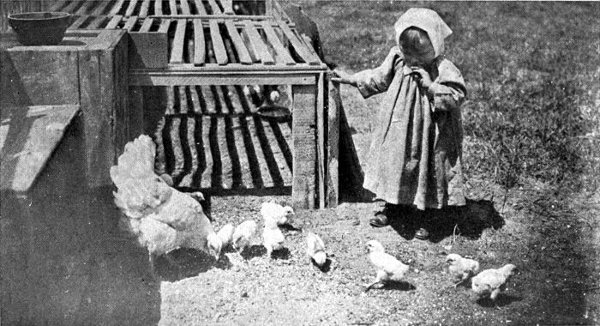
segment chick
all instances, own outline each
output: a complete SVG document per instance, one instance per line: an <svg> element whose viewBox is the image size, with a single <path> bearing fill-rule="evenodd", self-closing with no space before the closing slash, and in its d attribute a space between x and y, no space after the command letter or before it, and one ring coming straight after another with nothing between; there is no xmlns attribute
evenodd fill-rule
<svg viewBox="0 0 600 326"><path fill-rule="evenodd" d="M327 255L325 251L324 241L317 235L309 231L306 238L307 246L307 255L317 266L322 267L325 263L327 259Z"/></svg>
<svg viewBox="0 0 600 326"><path fill-rule="evenodd" d="M217 235L221 241L222 243L222 247L225 248L231 244L233 239L233 236L235 231L235 227L230 223L229 223L225 225L217 232Z"/></svg>
<svg viewBox="0 0 600 326"><path fill-rule="evenodd" d="M263 232L263 244L267 251L267 256L271 257L273 251L282 249L285 238L283 234L280 230L275 223L266 223Z"/></svg>
<svg viewBox="0 0 600 326"><path fill-rule="evenodd" d="M506 284L510 278L512 276L516 273L517 269L515 265L511 264L508 264L498 269L488 269L483 271L474 277L472 279L472 291L480 298L485 298L489 297L491 300L495 301L499 294L506 289Z"/></svg>
<svg viewBox="0 0 600 326"><path fill-rule="evenodd" d="M295 214L293 208L289 206L283 206L276 203L270 202L266 202L261 205L261 214L265 221L265 223L274 222L279 226L289 223L289 219Z"/></svg>
<svg viewBox="0 0 600 326"><path fill-rule="evenodd" d="M455 287L477 274L479 271L479 263L472 259L464 258L457 254L449 254L446 259L446 261L449 265L448 270L451 275L457 283L455 283Z"/></svg>
<svg viewBox="0 0 600 326"><path fill-rule="evenodd" d="M367 286L365 291L367 291L377 284L385 285L389 281L401 281L403 278L405 273L409 270L409 266L401 262L394 257L386 253L382 244L375 240L370 240L367 244L367 248L369 252L369 258L371 262L377 269L377 273L375 281Z"/></svg>
<svg viewBox="0 0 600 326"><path fill-rule="evenodd" d="M249 220L242 223L236 227L232 237L232 242L234 249L241 253L251 245L251 241L254 237L256 233L257 228L257 224L254 220Z"/></svg>

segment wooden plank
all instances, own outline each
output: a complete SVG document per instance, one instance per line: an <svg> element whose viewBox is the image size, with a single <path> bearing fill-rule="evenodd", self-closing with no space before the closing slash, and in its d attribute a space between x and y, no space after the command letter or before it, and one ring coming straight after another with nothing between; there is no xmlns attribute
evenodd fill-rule
<svg viewBox="0 0 600 326"><path fill-rule="evenodd" d="M149 11L150 1L152 0L143 0L140 10L139 15L140 18L143 18L147 17Z"/></svg>
<svg viewBox="0 0 600 326"><path fill-rule="evenodd" d="M168 172L173 178L176 185L181 176L184 171L184 155L182 149L180 134L180 126L182 122L181 116L173 116L166 120L172 122L166 125L170 127L169 130L170 144L174 160L172 162L171 171Z"/></svg>
<svg viewBox="0 0 600 326"><path fill-rule="evenodd" d="M266 46L254 25L254 23L250 21L246 21L246 27L244 30L250 41L251 47L255 55L259 58L262 63L266 65L270 65L274 64L274 60L268 50L267 46Z"/></svg>
<svg viewBox="0 0 600 326"><path fill-rule="evenodd" d="M130 0L129 4L125 12L125 16L128 17L133 15L138 2L138 0Z"/></svg>
<svg viewBox="0 0 600 326"><path fill-rule="evenodd" d="M151 17L156 18L165 18L198 19L216 19L221 21L224 20L235 20L237 24L241 25L245 20L255 21L270 20L272 26L278 26L277 22L275 22L271 16L253 15L242 15L220 14L209 14L205 13L203 14L192 14L188 15L178 14L177 15L173 14L151 15Z"/></svg>
<svg viewBox="0 0 600 326"><path fill-rule="evenodd" d="M166 71L152 73L130 70L129 77L129 85L146 86L188 85L233 85L266 84L273 85L284 84L313 85L315 80L314 77L305 75L295 75L288 72L289 76L281 75L259 75L251 75L243 73L226 73L222 72L218 74L208 73L201 71L193 71L183 74L177 74L162 68Z"/></svg>
<svg viewBox="0 0 600 326"><path fill-rule="evenodd" d="M180 135L180 137L185 137L185 143L189 146L186 146L189 153L189 157L186 161L187 163L189 159L189 167L186 167L186 173L179 184L180 187L193 187L195 182L194 178L198 170L199 165L198 152L196 145L196 140L195 136L196 132L196 117L188 117L186 120L186 127L182 128L182 132L187 131L184 135Z"/></svg>
<svg viewBox="0 0 600 326"><path fill-rule="evenodd" d="M88 16L79 16L69 27L69 29L77 29L82 25L83 25L85 21L90 17Z"/></svg>
<svg viewBox="0 0 600 326"><path fill-rule="evenodd" d="M61 11L61 8L65 6L67 2L67 0L60 0L53 4L49 9L49 11L54 12Z"/></svg>
<svg viewBox="0 0 600 326"><path fill-rule="evenodd" d="M75 14L82 15L90 15L90 8L96 4L96 2L94 1L85 1L81 7L79 8Z"/></svg>
<svg viewBox="0 0 600 326"><path fill-rule="evenodd" d="M169 0L169 3L170 15L177 15L178 13L176 0Z"/></svg>
<svg viewBox="0 0 600 326"><path fill-rule="evenodd" d="M199 15L203 15L203 16L207 15L207 12L205 8L202 0L194 0L195 5ZM200 19L199 17L198 19Z"/></svg>
<svg viewBox="0 0 600 326"><path fill-rule="evenodd" d="M234 15L232 0L222 0L220 1L223 8L223 12L226 14Z"/></svg>
<svg viewBox="0 0 600 326"><path fill-rule="evenodd" d="M203 190L204 189L212 188L213 184L212 182L213 176L214 163L213 156L213 148L216 148L210 143L216 139L210 136L211 134L211 130L216 129L216 117L203 116L201 120L202 132L202 136L204 165L204 169L202 170L200 186Z"/></svg>
<svg viewBox="0 0 600 326"><path fill-rule="evenodd" d="M216 2L215 0L208 0L208 2L212 11L212 14L215 15L221 15L222 13L221 9L220 8Z"/></svg>
<svg viewBox="0 0 600 326"><path fill-rule="evenodd" d="M305 62L312 65L317 65L321 64L320 59L308 49L306 44L300 40L297 36L286 23L280 21L279 25L284 34L288 39L296 51Z"/></svg>
<svg viewBox="0 0 600 326"><path fill-rule="evenodd" d="M225 87L226 86L216 86L213 88L211 88L213 91L215 102L217 108L219 113L223 115L229 115L230 113L229 107L227 106L225 98L227 91Z"/></svg>
<svg viewBox="0 0 600 326"><path fill-rule="evenodd" d="M205 101L206 107L206 113L211 114L215 114L217 113L217 109L218 97L215 98L213 91L214 86L201 86L201 93Z"/></svg>
<svg viewBox="0 0 600 326"><path fill-rule="evenodd" d="M179 63L183 63L183 55L185 36L186 26L187 22L184 18L183 20L177 20L177 24L172 46L171 55L169 62L175 64Z"/></svg>
<svg viewBox="0 0 600 326"><path fill-rule="evenodd" d="M245 116L237 116L230 118L235 148L235 152L237 152L237 156L239 167L239 172L241 179L238 180L241 188L252 188L255 177L252 172L250 163L251 161L250 155L247 151L249 144L251 149L251 142L247 144L248 140L244 136L243 132L242 119L245 123Z"/></svg>
<svg viewBox="0 0 600 326"><path fill-rule="evenodd" d="M179 1L181 8L181 13L184 15L191 15L190 7L188 1L189 0L179 0Z"/></svg>
<svg viewBox="0 0 600 326"><path fill-rule="evenodd" d="M104 1L100 1L100 3L95 9L92 13L91 15L96 16L100 16L104 14L107 8L111 1L106 0Z"/></svg>
<svg viewBox="0 0 600 326"><path fill-rule="evenodd" d="M218 117L217 132L217 136L221 162L222 166L221 173L221 182L220 187L224 189L231 189L234 183L233 176L233 166L230 154L228 148L228 129L224 120L230 117L220 116Z"/></svg>
<svg viewBox="0 0 600 326"><path fill-rule="evenodd" d="M191 100L193 108L193 113L198 114L202 114L202 107L200 98L195 86L188 86Z"/></svg>
<svg viewBox="0 0 600 326"><path fill-rule="evenodd" d="M113 16L118 14L120 12L123 5L125 1L126 0L117 0L117 1L109 13L109 16Z"/></svg>
<svg viewBox="0 0 600 326"><path fill-rule="evenodd" d="M236 50L238 57L240 63L245 64L252 64L253 61L237 29L232 21L228 20L224 22L227 29L232 42Z"/></svg>
<svg viewBox="0 0 600 326"><path fill-rule="evenodd" d="M116 29L121 21L122 20L122 16L121 15L117 15L113 17L112 17L108 24L105 27L105 29Z"/></svg>
<svg viewBox="0 0 600 326"><path fill-rule="evenodd" d="M317 157L316 148L316 133L315 126L316 122L315 109L317 91L315 85L295 85L292 87L293 93L292 111L294 115L292 122L293 173L292 188L292 201L294 209L315 209L316 171L315 169Z"/></svg>
<svg viewBox="0 0 600 326"><path fill-rule="evenodd" d="M187 86L178 86L177 89L178 89L179 99L179 113L182 114L189 114L188 107L186 87Z"/></svg>
<svg viewBox="0 0 600 326"><path fill-rule="evenodd" d="M168 33L168 30L170 26L171 22L171 20L167 19L163 19L160 24L158 32L161 33Z"/></svg>
<svg viewBox="0 0 600 326"><path fill-rule="evenodd" d="M151 28L154 21L155 20L151 18L148 18L144 19L143 23L139 31L140 32L149 32Z"/></svg>
<svg viewBox="0 0 600 326"><path fill-rule="evenodd" d="M328 207L335 207L338 205L339 197L339 161L340 127L340 119L341 99L339 91L340 84L331 82L328 77L328 91L329 97L325 100L328 104L327 115L328 113L327 148L327 201Z"/></svg>
<svg viewBox="0 0 600 326"><path fill-rule="evenodd" d="M165 115L171 115L175 114L175 86L167 86L166 89L167 99L167 103L165 111Z"/></svg>
<svg viewBox="0 0 600 326"><path fill-rule="evenodd" d="M90 23L88 24L87 29L98 29L107 18L106 16L97 16L99 17L94 17Z"/></svg>
<svg viewBox="0 0 600 326"><path fill-rule="evenodd" d="M326 144L325 133L325 124L324 89L325 77L323 72L319 76L317 84L317 101L316 105L317 125L317 176L319 207L320 209L324 209L326 204L325 199L326 184L325 182L326 178L325 163L325 148Z"/></svg>
<svg viewBox="0 0 600 326"><path fill-rule="evenodd" d="M73 13L77 12L76 11L75 9L79 7L82 3L83 5L83 1L79 0L74 0L61 10L64 12Z"/></svg>
<svg viewBox="0 0 600 326"><path fill-rule="evenodd" d="M129 16L131 17L127 17L127 20L123 28L124 30L131 31L137 22L137 17L135 16Z"/></svg>
<svg viewBox="0 0 600 326"><path fill-rule="evenodd" d="M193 65L204 65L206 58L206 51L204 33L202 22L200 19L193 19L194 37L194 52Z"/></svg>
<svg viewBox="0 0 600 326"><path fill-rule="evenodd" d="M261 141L259 135L259 131L254 123L258 123L262 124L262 122L259 118L255 118L247 117L246 120L248 123L248 127L251 139L252 146L256 153L256 158L258 162L258 166L260 175L260 182L256 185L258 188L265 187L269 188L274 186L273 178L272 178L263 148L264 144L261 146Z"/></svg>
<svg viewBox="0 0 600 326"><path fill-rule="evenodd" d="M217 62L220 65L224 65L228 63L228 59L224 43L219 29L218 22L214 20L210 20L209 24L212 43Z"/></svg>
<svg viewBox="0 0 600 326"><path fill-rule="evenodd" d="M270 23L263 21L262 24L263 29L267 37L269 43L273 48L275 52L275 57L276 63L282 62L287 65L293 65L297 63L294 60L290 55L287 49L286 49L274 30Z"/></svg>
<svg viewBox="0 0 600 326"><path fill-rule="evenodd" d="M157 15L161 15L163 14L162 7L162 0L154 0L154 14Z"/></svg>
<svg viewBox="0 0 600 326"><path fill-rule="evenodd" d="M79 105L45 105L41 106L17 107L12 109L24 112L22 119L17 118L3 119L0 129L0 136L2 169L0 169L0 190L28 191L52 155L55 149L61 141L67 129L79 111Z"/></svg>

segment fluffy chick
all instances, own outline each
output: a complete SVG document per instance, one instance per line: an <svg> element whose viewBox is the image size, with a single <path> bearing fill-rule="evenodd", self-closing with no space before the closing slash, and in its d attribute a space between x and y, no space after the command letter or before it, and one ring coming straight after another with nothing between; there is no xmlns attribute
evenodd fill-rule
<svg viewBox="0 0 600 326"><path fill-rule="evenodd" d="M228 246L232 243L233 237L235 231L235 227L230 223L229 223L225 225L217 232L217 235L221 241L222 243L222 248L226 248Z"/></svg>
<svg viewBox="0 0 600 326"><path fill-rule="evenodd" d="M488 269L483 271L474 277L472 279L472 291L480 298L484 298L488 297L492 300L495 301L499 294L506 289L506 284L510 278L516 273L517 269L515 265L511 264L509 264L497 269Z"/></svg>
<svg viewBox="0 0 600 326"><path fill-rule="evenodd" d="M374 282L368 285L365 291L367 291L377 284L384 284L390 281L401 281L403 278L405 273L409 270L409 266L401 262L394 257L386 253L382 244L374 239L367 242L367 248L369 252L369 258L371 262L377 270L376 278Z"/></svg>
<svg viewBox="0 0 600 326"><path fill-rule="evenodd" d="M457 254L450 254L446 257L446 261L448 264L448 270L451 275L455 281L455 287L477 274L479 271L479 263L472 259L464 258Z"/></svg>
<svg viewBox="0 0 600 326"><path fill-rule="evenodd" d="M266 202L261 205L261 214L265 221L265 223L270 223L275 222L279 226L286 224L290 221L287 220L295 214L293 208L289 206L283 206L273 202Z"/></svg>
<svg viewBox="0 0 600 326"><path fill-rule="evenodd" d="M321 267L326 263L327 257L325 250L325 246L323 240L317 235L315 233L309 232L306 237L307 249L307 255L317 266Z"/></svg>
<svg viewBox="0 0 600 326"><path fill-rule="evenodd" d="M251 245L251 241L254 237L256 233L257 229L257 224L254 220L249 220L243 222L235 228L235 230L232 236L232 242L234 249L241 253L245 250Z"/></svg>
<svg viewBox="0 0 600 326"><path fill-rule="evenodd" d="M271 257L273 251L282 249L285 238L283 234L280 230L275 223L266 223L263 232L263 244L267 251L267 256Z"/></svg>

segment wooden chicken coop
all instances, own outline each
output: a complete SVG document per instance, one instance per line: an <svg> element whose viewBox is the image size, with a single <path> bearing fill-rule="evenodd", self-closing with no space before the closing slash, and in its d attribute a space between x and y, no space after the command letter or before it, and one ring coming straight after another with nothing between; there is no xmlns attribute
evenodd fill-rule
<svg viewBox="0 0 600 326"><path fill-rule="evenodd" d="M277 193L291 191L293 206L299 208L315 208L337 203L337 167L329 169L331 146L328 135L336 125L329 124L329 115L336 119L336 112L328 113L326 67L305 37L299 34L294 25L276 1L254 1L250 6L248 1L190 0L131 0L97 1L63 0L52 6L49 10L73 13L73 22L68 29L73 30L125 29L129 34L128 107L126 117L127 134L131 138L140 133L151 134L158 146L156 171L172 175L176 187L197 189L210 194L231 193L251 193L256 190ZM241 89L248 85L278 85L287 99L292 118L284 122L262 119L257 115L258 105Z"/></svg>

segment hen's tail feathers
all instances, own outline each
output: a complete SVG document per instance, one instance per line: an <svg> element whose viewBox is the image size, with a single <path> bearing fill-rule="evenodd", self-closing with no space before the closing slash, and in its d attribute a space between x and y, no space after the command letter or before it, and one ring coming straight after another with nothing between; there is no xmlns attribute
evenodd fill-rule
<svg viewBox="0 0 600 326"><path fill-rule="evenodd" d="M117 165L111 167L110 172L111 179L119 191L113 193L115 198L115 203L122 211L126 215L131 218L140 218L150 213L170 197L172 190L164 181L154 173L154 162L156 149L155 145L150 137L146 135L142 135L133 141L126 144L124 153L119 156Z"/></svg>

